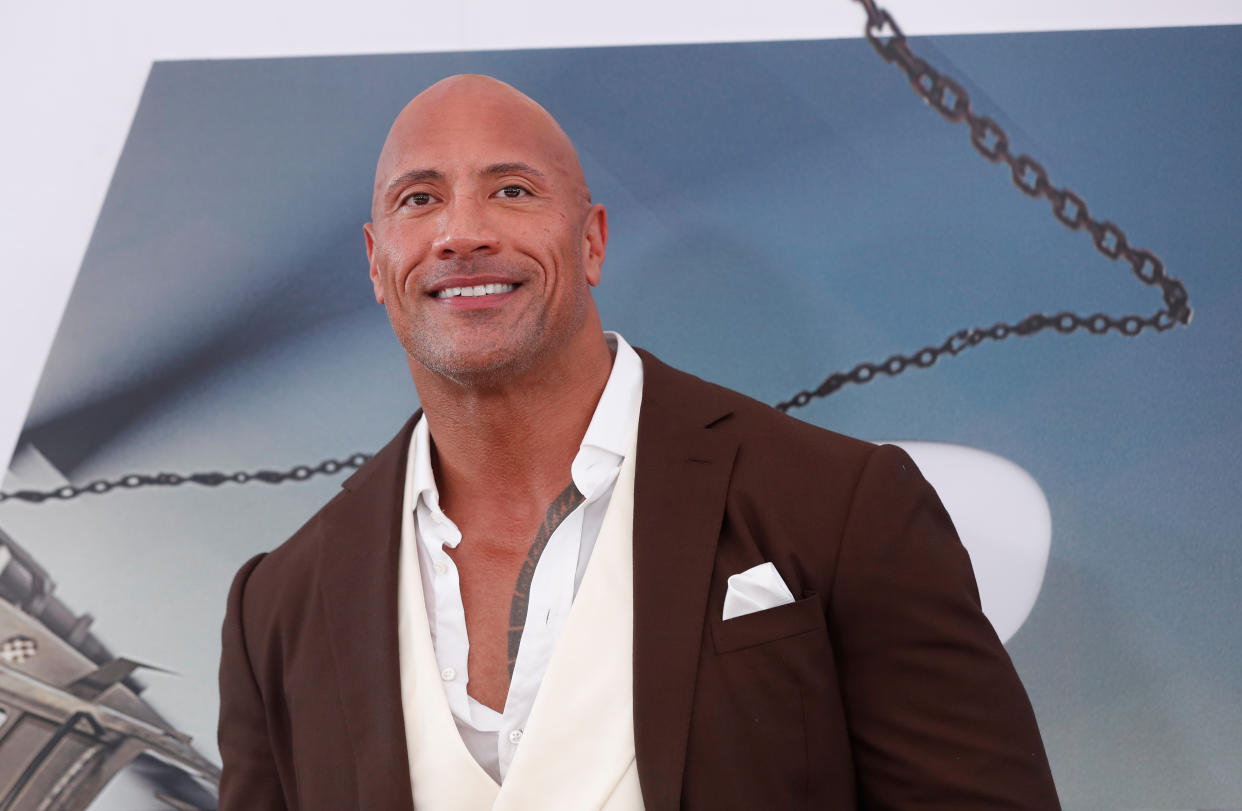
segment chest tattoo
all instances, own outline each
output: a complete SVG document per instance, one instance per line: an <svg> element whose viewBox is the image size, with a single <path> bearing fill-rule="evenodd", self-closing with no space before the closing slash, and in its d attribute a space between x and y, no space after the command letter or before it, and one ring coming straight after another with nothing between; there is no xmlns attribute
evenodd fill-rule
<svg viewBox="0 0 1242 811"><path fill-rule="evenodd" d="M551 502L546 511L544 519L528 552L518 576L511 602L508 637L508 674L512 677L527 617L530 589L535 569L543 551L555 530L570 513L585 499L572 482Z"/></svg>

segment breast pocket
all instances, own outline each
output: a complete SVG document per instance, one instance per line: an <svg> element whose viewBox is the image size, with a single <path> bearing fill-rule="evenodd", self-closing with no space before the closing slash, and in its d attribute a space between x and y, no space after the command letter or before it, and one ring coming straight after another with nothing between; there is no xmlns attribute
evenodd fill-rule
<svg viewBox="0 0 1242 811"><path fill-rule="evenodd" d="M816 595L812 594L797 601L732 618L728 620L714 620L711 626L712 639L715 653L722 654L816 631L823 633L827 630L819 601Z"/></svg>

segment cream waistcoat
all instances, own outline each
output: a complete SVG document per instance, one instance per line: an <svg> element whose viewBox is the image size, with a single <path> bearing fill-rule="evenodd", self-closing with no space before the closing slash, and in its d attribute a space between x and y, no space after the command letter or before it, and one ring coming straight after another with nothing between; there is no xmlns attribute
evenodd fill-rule
<svg viewBox="0 0 1242 811"><path fill-rule="evenodd" d="M516 811L520 809L639 811L643 808L635 760L633 721L633 601L632 528L637 419L629 428L629 447L582 582L541 684L519 746L502 785L497 785L470 755L457 730L441 683L425 611L413 525L413 497L407 476L400 555L398 622L402 707L415 808L419 811Z"/></svg>

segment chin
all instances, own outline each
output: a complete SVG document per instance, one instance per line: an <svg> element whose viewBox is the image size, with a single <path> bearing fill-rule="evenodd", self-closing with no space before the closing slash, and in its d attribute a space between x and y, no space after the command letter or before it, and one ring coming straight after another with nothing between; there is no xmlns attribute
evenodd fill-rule
<svg viewBox="0 0 1242 811"><path fill-rule="evenodd" d="M505 383L527 373L558 353L581 327L583 319L579 317L558 329L551 318L526 318L502 325L477 322L472 329L433 330L426 325L421 329L411 328L398 333L408 355L429 372L464 386L479 387Z"/></svg>
<svg viewBox="0 0 1242 811"><path fill-rule="evenodd" d="M418 352L408 352L418 363L432 373L466 386L476 387L503 382L519 376L534 366L539 353L512 344L466 347L441 344L437 346L422 346Z"/></svg>

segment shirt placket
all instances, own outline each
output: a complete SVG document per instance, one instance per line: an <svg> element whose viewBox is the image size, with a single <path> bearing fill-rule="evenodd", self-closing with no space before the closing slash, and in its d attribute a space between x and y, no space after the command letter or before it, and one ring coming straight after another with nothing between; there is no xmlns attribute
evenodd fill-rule
<svg viewBox="0 0 1242 811"><path fill-rule="evenodd" d="M460 533L450 520L437 510L426 509L418 511L418 529L430 560L435 603L435 620L433 624L433 641L441 678L450 707L454 715L465 718L471 717L467 692L469 644L461 596L459 574L456 566L445 550L446 546L453 548L460 540Z"/></svg>

